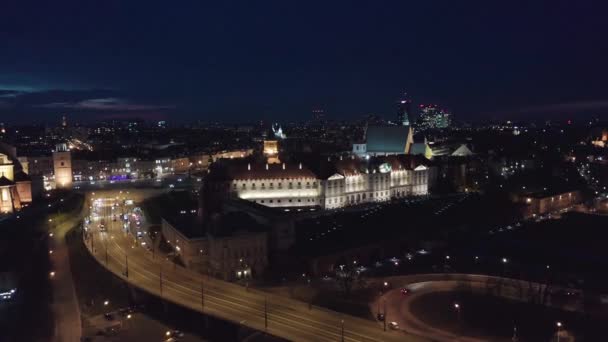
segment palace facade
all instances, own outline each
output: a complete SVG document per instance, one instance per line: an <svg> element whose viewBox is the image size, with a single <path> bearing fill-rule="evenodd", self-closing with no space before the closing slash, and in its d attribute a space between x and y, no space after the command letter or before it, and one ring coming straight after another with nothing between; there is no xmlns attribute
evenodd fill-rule
<svg viewBox="0 0 608 342"><path fill-rule="evenodd" d="M436 179L437 171L430 161L421 156L395 154L391 155L360 158L356 156L340 157L331 157L317 165L304 165L300 163L260 163L244 160L223 160L213 164L210 169L207 179L210 187L229 196L248 200L265 206L289 208L294 207L319 207L327 209L334 209L364 203L387 201L396 198L428 194Z"/></svg>

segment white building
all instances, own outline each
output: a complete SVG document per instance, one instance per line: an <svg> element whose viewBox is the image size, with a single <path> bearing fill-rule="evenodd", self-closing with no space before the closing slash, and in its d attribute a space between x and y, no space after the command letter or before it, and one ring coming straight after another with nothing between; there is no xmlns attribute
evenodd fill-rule
<svg viewBox="0 0 608 342"><path fill-rule="evenodd" d="M430 165L429 161L420 156L399 155L381 156L382 157L359 158L354 156L344 157L335 157L322 163L315 171L301 164L266 164L238 161L226 161L212 165L207 180L215 189L224 190L231 196L247 200L270 207L307 207L316 206L328 209L338 208L362 203L387 201L391 199L415 195L427 195L436 177L436 168Z"/></svg>

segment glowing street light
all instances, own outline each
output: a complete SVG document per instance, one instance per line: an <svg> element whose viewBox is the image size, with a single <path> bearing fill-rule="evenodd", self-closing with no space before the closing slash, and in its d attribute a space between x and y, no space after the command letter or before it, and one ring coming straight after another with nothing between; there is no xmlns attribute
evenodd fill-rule
<svg viewBox="0 0 608 342"><path fill-rule="evenodd" d="M103 304L105 305L103 306L108 306L109 304L109 300L105 300Z"/></svg>
<svg viewBox="0 0 608 342"><path fill-rule="evenodd" d="M563 325L559 320L557 323L556 321L557 331L557 336L556 341L559 342L560 340L560 335L561 329Z"/></svg>

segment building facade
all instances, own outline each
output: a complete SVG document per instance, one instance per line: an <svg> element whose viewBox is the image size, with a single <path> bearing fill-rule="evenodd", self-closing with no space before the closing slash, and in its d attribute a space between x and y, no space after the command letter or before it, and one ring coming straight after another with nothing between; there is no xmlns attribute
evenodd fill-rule
<svg viewBox="0 0 608 342"><path fill-rule="evenodd" d="M73 184L72 161L71 157L71 153L68 148L66 144L58 144L53 154L54 175L55 181L55 187L59 189L71 189Z"/></svg>
<svg viewBox="0 0 608 342"><path fill-rule="evenodd" d="M26 173L27 169L23 167L16 156L16 149L3 144L0 148L0 214L9 214L19 210L24 206L32 202L32 191L31 180L28 174Z"/></svg>
<svg viewBox="0 0 608 342"><path fill-rule="evenodd" d="M207 181L217 190L226 192L230 197L244 199L263 205L273 207L281 207L287 210L292 207L320 207L326 209L334 209L363 203L387 201L396 198L428 194L433 182L436 178L436 169L424 157L404 155L392 155L372 158L359 158L354 156L330 158L315 171L301 164L265 164L248 162L226 163L212 167Z"/></svg>

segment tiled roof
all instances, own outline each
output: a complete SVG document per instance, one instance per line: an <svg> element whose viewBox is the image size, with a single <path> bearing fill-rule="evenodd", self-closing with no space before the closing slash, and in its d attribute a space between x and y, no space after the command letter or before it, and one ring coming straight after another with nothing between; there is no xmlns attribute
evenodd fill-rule
<svg viewBox="0 0 608 342"><path fill-rule="evenodd" d="M1 177L0 178L0 187L9 186L15 185L15 183L4 176L3 176Z"/></svg>
<svg viewBox="0 0 608 342"><path fill-rule="evenodd" d="M308 168L301 164L291 164L287 163L273 164L258 163L235 161L228 160L212 167L209 175L209 179L214 180L238 180L261 179L283 179L316 178L316 175Z"/></svg>

